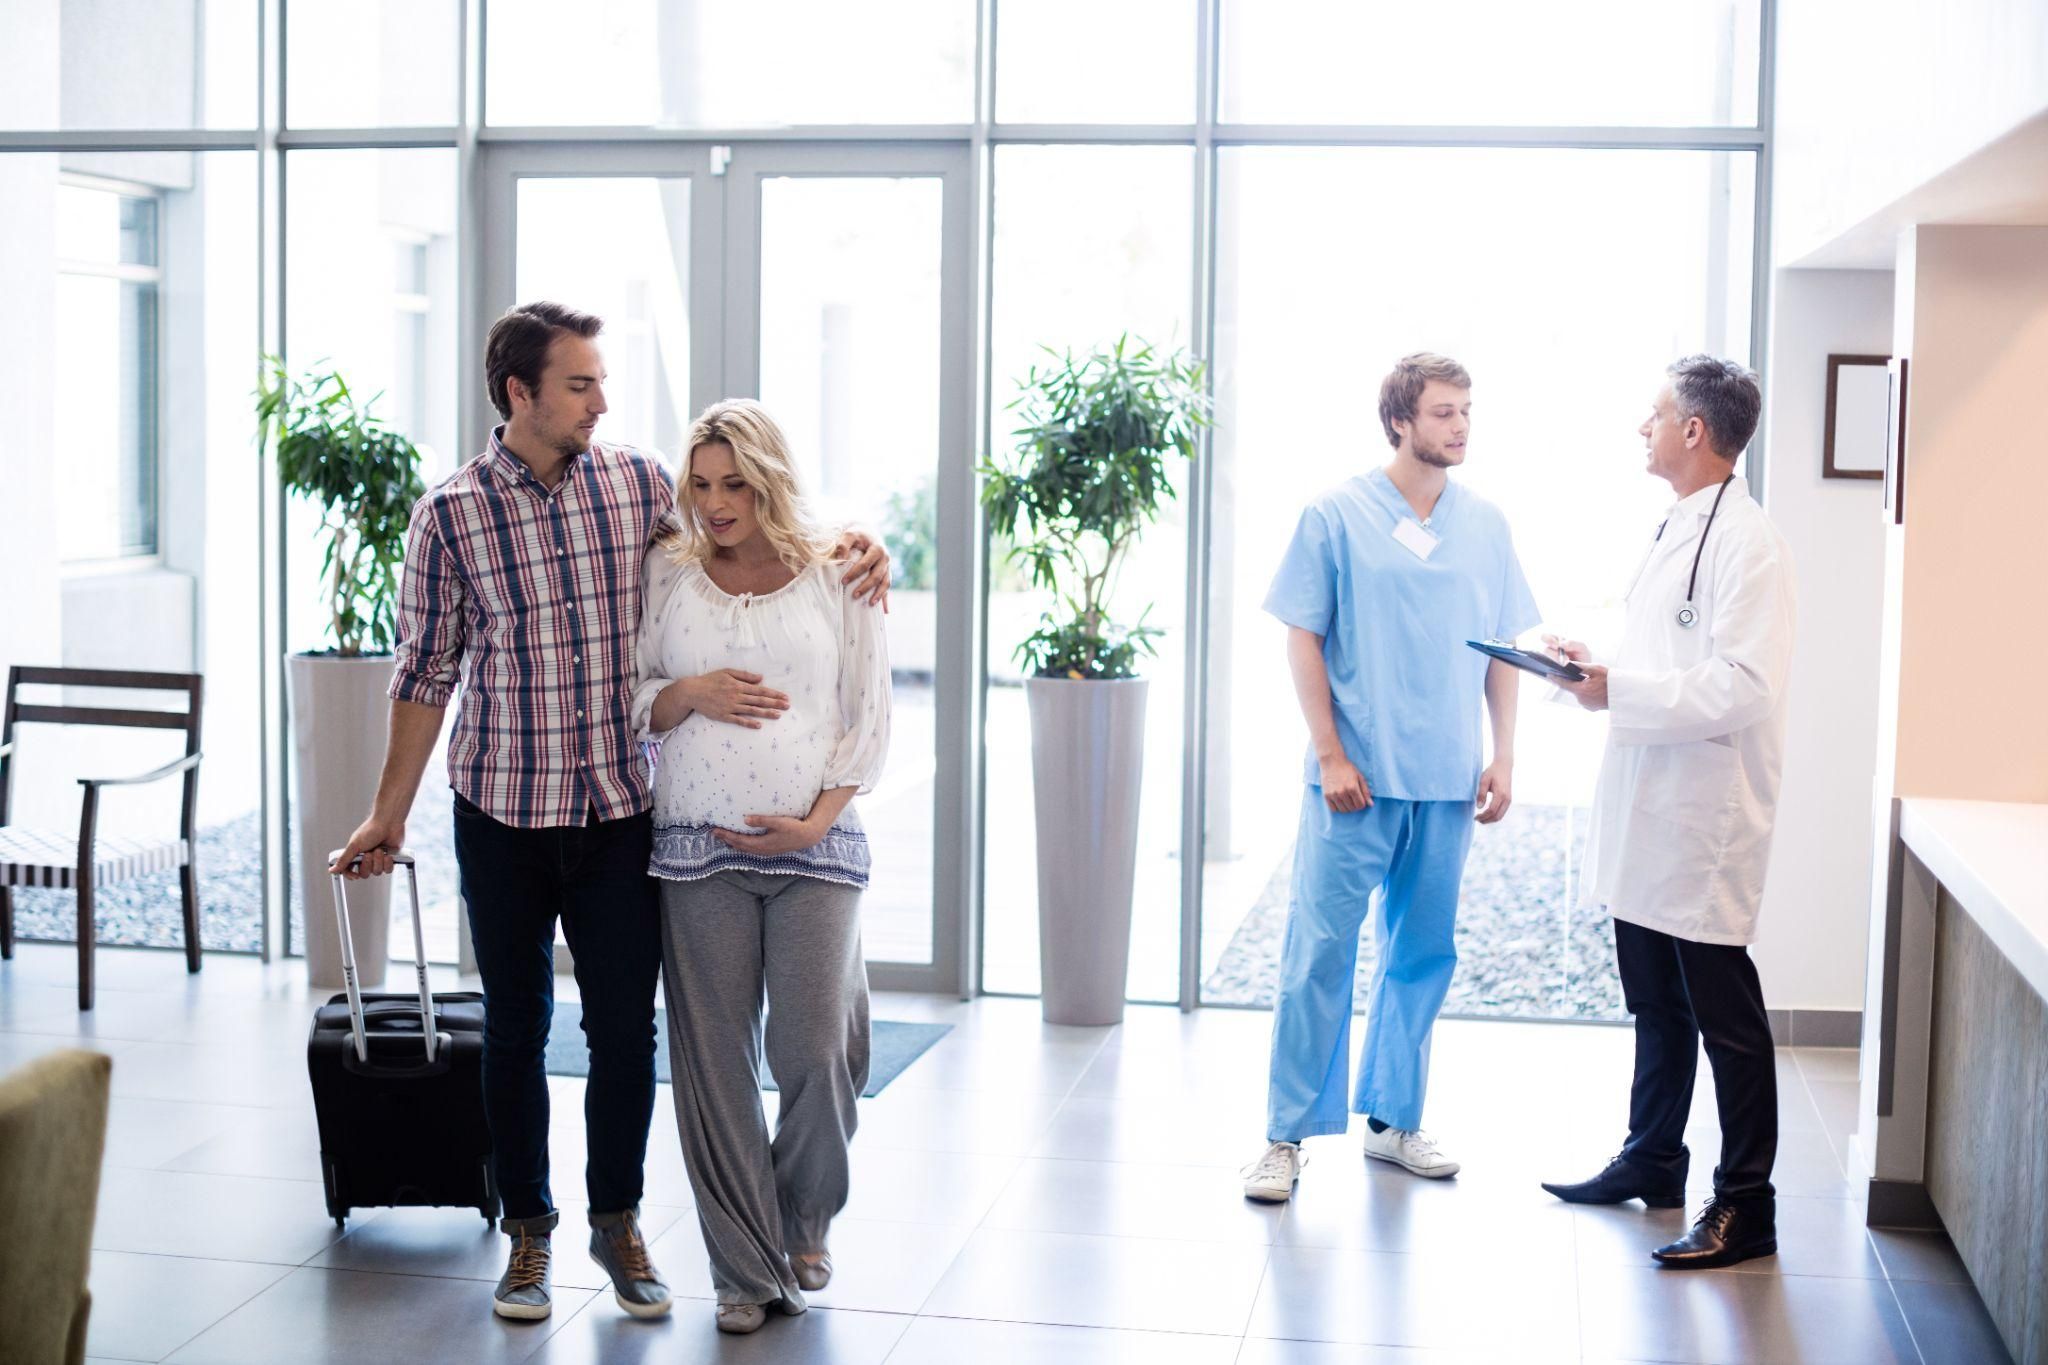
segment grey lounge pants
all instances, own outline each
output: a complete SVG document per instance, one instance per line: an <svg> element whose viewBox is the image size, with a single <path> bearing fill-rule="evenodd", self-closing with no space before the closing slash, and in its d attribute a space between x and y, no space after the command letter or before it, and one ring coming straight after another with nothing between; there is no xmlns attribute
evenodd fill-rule
<svg viewBox="0 0 2048 1365"><path fill-rule="evenodd" d="M674 1095L682 1146L719 1302L804 1304L786 1257L824 1251L830 1220L844 1207L849 1191L848 1150L869 1068L869 1003L859 927L859 888L802 876L727 871L693 882L660 882L663 955ZM758 1079L765 1034L766 1056L781 1095L772 1142L765 1119Z"/></svg>

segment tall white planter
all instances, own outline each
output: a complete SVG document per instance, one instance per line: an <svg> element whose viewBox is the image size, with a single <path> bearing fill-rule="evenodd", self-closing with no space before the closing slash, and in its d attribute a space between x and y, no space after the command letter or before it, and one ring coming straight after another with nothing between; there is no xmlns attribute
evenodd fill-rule
<svg viewBox="0 0 2048 1365"><path fill-rule="evenodd" d="M385 754L389 706L386 694L394 666L391 656L351 657L293 654L287 660L295 749L295 806L299 827L296 872L304 905L309 982L316 987L342 987L343 972L327 864L327 854L343 846L370 810ZM382 984L388 958L389 876L358 883L350 890L348 911L360 985L366 988Z"/></svg>
<svg viewBox="0 0 2048 1365"><path fill-rule="evenodd" d="M1032 732L1043 1016L1050 1024L1111 1025L1122 1020L1130 943L1147 685L1146 680L1086 681L1032 677L1026 681Z"/></svg>

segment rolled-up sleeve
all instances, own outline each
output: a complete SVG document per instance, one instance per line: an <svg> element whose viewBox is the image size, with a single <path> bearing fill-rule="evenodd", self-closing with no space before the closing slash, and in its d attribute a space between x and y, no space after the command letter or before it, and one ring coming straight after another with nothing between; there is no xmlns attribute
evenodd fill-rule
<svg viewBox="0 0 2048 1365"><path fill-rule="evenodd" d="M842 731L826 766L823 790L852 786L862 794L872 790L886 763L891 721L891 677L882 612L855 598L851 590L842 584L842 636L838 696Z"/></svg>
<svg viewBox="0 0 2048 1365"><path fill-rule="evenodd" d="M439 707L448 705L458 681L466 634L466 589L429 506L430 495L416 503L409 524L404 565L399 587L396 617L398 640L395 665L388 693L391 699Z"/></svg>

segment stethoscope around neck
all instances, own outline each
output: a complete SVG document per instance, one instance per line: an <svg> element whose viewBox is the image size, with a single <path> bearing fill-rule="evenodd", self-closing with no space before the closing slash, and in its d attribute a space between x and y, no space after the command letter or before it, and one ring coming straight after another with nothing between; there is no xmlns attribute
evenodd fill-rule
<svg viewBox="0 0 2048 1365"><path fill-rule="evenodd" d="M1705 544L1722 500L1735 475L1731 473L1722 483L1713 503L1697 544L1689 576L1685 600L1675 614L1676 623L1683 629L1693 629L1698 623L1700 614L1693 601L1695 593L1698 571ZM1669 516L1659 527L1653 542L1659 541L1669 523Z"/></svg>

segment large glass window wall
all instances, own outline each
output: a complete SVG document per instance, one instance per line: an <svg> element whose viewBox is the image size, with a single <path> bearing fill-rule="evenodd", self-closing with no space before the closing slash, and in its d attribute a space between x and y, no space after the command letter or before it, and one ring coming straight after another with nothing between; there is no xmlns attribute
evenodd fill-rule
<svg viewBox="0 0 2048 1365"><path fill-rule="evenodd" d="M0 459L9 512L0 557L8 604L0 613L0 665L199 673L206 679L194 857L200 874L202 944L210 950L253 951L262 946L264 887L260 490L251 440L258 349L257 156L253 151L0 152L0 297L7 301L0 362L26 396ZM182 754L182 736L172 731L23 725L8 764L13 822L67 834L77 831L81 778L143 773ZM183 942L177 874L166 872L104 886L97 897L98 938L105 943L174 946ZM178 836L179 782L108 789L99 820L102 834L162 842ZM71 891L16 889L16 931L26 939L72 939L77 929ZM50 689L23 692L23 701L165 708L181 697Z"/></svg>
<svg viewBox="0 0 2048 1365"><path fill-rule="evenodd" d="M458 262L456 219L457 152L451 147L302 149L285 154L283 229L287 246L284 275L285 356L294 374L339 374L374 419L410 440L421 454L421 479L429 486L450 476L464 460L457 434L458 390L447 379L458 371L456 307ZM445 745L452 724L445 724L407 826L407 843L416 853L427 949L434 961L458 960L460 903L452 849L452 795L445 779ZM294 497L283 508L285 581L283 640L288 651L317 651L333 647L320 508ZM306 942L304 878L294 877L290 950ZM332 913L324 885L311 896L312 913ZM395 954L411 954L409 929L390 938Z"/></svg>
<svg viewBox="0 0 2048 1365"><path fill-rule="evenodd" d="M1611 619L1632 536L1661 502L1630 460L1639 408L1665 360L1701 348L1759 363L1755 250L1768 214L1768 32L1761 0L1578 1L1536 23L1504 0L1393 10L1307 0L1154 0L1105 8L1038 0L903 0L882 24L857 7L609 0L568 10L527 0L172 0L140 26L110 0L20 0L0 13L1 294L45 318L23 362L48 372L49 426L11 449L76 452L7 472L56 511L0 549L23 608L0 625L0 662L167 661L205 669L212 701L202 822L238 831L202 865L210 945L293 952L281 653L320 644L312 527L254 458L249 397L261 351L338 368L425 452L430 482L476 451L491 420L478 377L482 329L507 304L479 281L572 297L608 316L615 433L670 456L742 305L759 315L753 386L772 390L825 482L847 452L878 451L920 472L852 480L837 510L905 540L926 583L977 565L982 633L970 649L973 734L916 741L979 795L968 849L919 842L912 860L973 870L954 882L898 859L896 897L956 918L970 952L932 955L932 985L1030 994L1039 988L1028 725L1013 651L1045 605L999 557L964 554L983 538L961 468L1008 443L1016 384L1046 348L1085 350L1129 333L1207 360L1218 425L1120 584L1116 609L1168 627L1151 678L1129 995L1140 1000L1264 1005L1285 909L1302 731L1262 592L1302 501L1387 457L1372 409L1379 375L1404 351L1444 350L1475 373L1475 431L1465 481L1506 508L1548 624L1596 637ZM776 261L861 271L866 311L891 327L939 306L889 273L892 211L932 215L910 183L778 180L752 219L707 210L733 146L785 143L826 159L924 142L971 151L980 247L940 329L976 354L975 440L929 450L859 430L937 398L872 394L892 332L834 333L833 291L791 266L693 282L742 223ZM1569 913L1595 737L1581 718L1524 698L1515 813L1474 845L1455 1010L1580 1017L1614 1011L1603 924ZM575 188L522 179L513 226L492 222L467 190L499 147L548 148L581 176L613 149L656 147L667 162ZM433 956L455 954L453 870L439 891ZM921 770L901 782L904 828L929 829ZM942 626L919 618L904 656L951 649ZM137 630L87 630L87 608L133 619Z"/></svg>
<svg viewBox="0 0 2048 1365"><path fill-rule="evenodd" d="M1391 455L1376 412L1379 379L1399 354L1426 349L1458 358L1473 375L1472 436L1458 480L1503 508L1548 630L1595 642L1615 639L1627 576L1669 493L1643 473L1639 425L1667 360L1696 351L1747 357L1754 153L1564 149L1230 147L1220 155L1216 306L1217 424L1210 545L1207 857L1204 866L1203 998L1216 1003L1270 1005L1291 880L1304 744L1284 656L1284 627L1260 605L1307 496L1386 463ZM1476 830L1459 909L1460 966L1446 1007L1454 1012L1546 1017L1616 1017L1621 1009L1606 918L1575 909L1578 864L1602 739L1599 722L1530 681L1519 692L1513 808L1503 822ZM1368 934L1359 971L1370 974L1376 952Z"/></svg>

